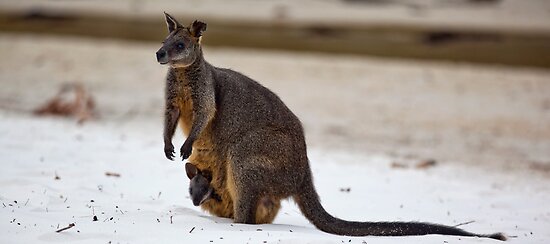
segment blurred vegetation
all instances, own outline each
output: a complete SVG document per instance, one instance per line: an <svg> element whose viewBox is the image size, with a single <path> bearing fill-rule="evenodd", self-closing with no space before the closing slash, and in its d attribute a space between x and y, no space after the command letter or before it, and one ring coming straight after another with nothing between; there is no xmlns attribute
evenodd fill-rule
<svg viewBox="0 0 550 244"><path fill-rule="evenodd" d="M524 30L526 31L470 27L457 27L450 24L429 25L425 25L396 22L381 23L351 24L345 21L295 21L288 16L295 10L277 1L266 1L275 3L271 11L272 17L256 21L252 18L228 18L215 13L208 17L208 36L204 40L205 45L294 50L351 54L428 59L434 59L529 66L550 67L550 32ZM162 18L146 12L133 14L130 10L144 8L138 6L142 1L128 1L134 5L125 11L130 13L119 15L116 11L100 13L86 10L86 5L75 7L81 11L74 11L55 5L41 5L37 7L31 4L26 7L13 10L0 10L0 31L84 36L106 38L119 38L123 39L158 42L164 38L166 32ZM502 1L495 0L402 1L398 0L330 0L320 2L329 6L359 6L375 7L385 11L386 6L399 6L421 19L429 8L458 8L466 6L471 9L481 8L498 9ZM174 15L189 21L189 15L180 13L175 6ZM245 7L248 1L235 1ZM103 3L91 1L93 6ZM323 16L318 16L319 20L323 20ZM173 2L167 1L168 7Z"/></svg>

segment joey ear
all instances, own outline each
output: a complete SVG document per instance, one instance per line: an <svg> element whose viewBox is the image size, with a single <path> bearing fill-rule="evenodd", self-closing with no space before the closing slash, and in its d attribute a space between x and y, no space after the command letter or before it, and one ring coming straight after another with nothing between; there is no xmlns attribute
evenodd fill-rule
<svg viewBox="0 0 550 244"><path fill-rule="evenodd" d="M199 171L196 167L196 166L190 163L186 163L185 165L186 173L189 179L193 179L199 172Z"/></svg>
<svg viewBox="0 0 550 244"><path fill-rule="evenodd" d="M207 25L207 24L201 21L195 19L189 28L189 30L192 36L196 38L197 38L201 37L203 32L206 31Z"/></svg>
<svg viewBox="0 0 550 244"><path fill-rule="evenodd" d="M164 12L165 18L166 23L169 31L170 33L178 28L179 28L183 27L178 23L176 19L170 15L168 13Z"/></svg>

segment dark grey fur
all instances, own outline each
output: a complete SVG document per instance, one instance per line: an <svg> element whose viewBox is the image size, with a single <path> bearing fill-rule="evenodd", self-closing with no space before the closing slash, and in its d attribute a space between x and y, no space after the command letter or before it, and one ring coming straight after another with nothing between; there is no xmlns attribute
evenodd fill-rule
<svg viewBox="0 0 550 244"><path fill-rule="evenodd" d="M173 146L171 140L179 113L172 105L172 99L179 96L177 87L181 87L184 83L190 86L193 103L193 114L194 118L191 131L181 150L184 159L190 155L193 141L198 138L205 127L210 124L212 131L213 150L219 158L228 162L226 175L234 180L236 196L234 200L234 221L239 223L255 224L255 211L262 196L277 199L293 197L306 218L322 231L339 235L360 236L374 235L379 236L394 236L436 234L487 237L500 240L506 240L503 234L482 235L464 231L458 228L428 223L402 222L354 222L338 219L327 213L320 203L319 198L314 187L308 159L303 129L299 120L275 94L257 82L242 74L228 69L214 67L205 60L196 34L205 30L206 24L196 21L188 27L181 27L173 17L166 15L170 33L159 52L167 52L167 57L157 54L160 63L170 64L167 81L167 97L165 133L165 150L167 157L171 159ZM186 43L186 50L180 50L174 45L180 42Z"/></svg>

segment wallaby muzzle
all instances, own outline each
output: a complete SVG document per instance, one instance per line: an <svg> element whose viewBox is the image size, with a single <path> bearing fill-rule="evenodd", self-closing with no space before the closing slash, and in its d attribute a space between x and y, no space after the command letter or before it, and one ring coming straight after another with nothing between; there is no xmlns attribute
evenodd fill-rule
<svg viewBox="0 0 550 244"><path fill-rule="evenodd" d="M156 53L157 60L160 64L164 64L168 63L168 61L167 54L165 50L161 48L162 49L159 49Z"/></svg>
<svg viewBox="0 0 550 244"><path fill-rule="evenodd" d="M206 194L202 197L202 200L201 198L199 202L199 199L193 199L193 203L195 206L199 206L203 204L203 203L211 198L212 198L213 190L213 188L210 188Z"/></svg>

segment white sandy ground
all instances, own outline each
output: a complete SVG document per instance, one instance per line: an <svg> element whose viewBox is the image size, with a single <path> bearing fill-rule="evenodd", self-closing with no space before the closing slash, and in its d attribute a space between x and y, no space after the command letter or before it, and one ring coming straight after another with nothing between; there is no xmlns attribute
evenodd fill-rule
<svg viewBox="0 0 550 244"><path fill-rule="evenodd" d="M350 220L376 220L428 221L451 225L475 221L462 227L467 230L482 233L501 231L513 236L510 243L547 243L550 239L550 180L546 171L550 156L550 114L550 74L547 70L388 60L341 56L216 49L206 49L207 59L220 66L234 68L254 77L279 94L304 122L316 187L326 209L336 216ZM28 36L0 35L0 232L0 243L49 243L56 242L103 243L261 243L491 243L495 240L445 236L401 237L344 237L321 233L306 221L292 201L285 203L273 225L252 226L231 224L230 220L213 217L192 205L187 192L188 182L181 162L170 162L163 157L161 137L162 84L165 68L155 63L154 54L159 45L122 42ZM56 93L60 84L72 81L83 82L97 99L100 118L80 126L70 119L32 116L30 111ZM435 167L424 170L391 168L390 164L396 160L405 162L418 160L407 155L435 156L439 163ZM54 231L75 222L76 227L60 233ZM106 177L105 172L120 173L121 177ZM175 140L175 145L181 145L183 138L180 134ZM537 169L525 166L536 160ZM91 221L95 213L100 221ZM349 193L339 190L350 187Z"/></svg>
<svg viewBox="0 0 550 244"><path fill-rule="evenodd" d="M85 243L204 243L347 243L498 243L494 240L448 236L400 237L344 237L322 233L307 222L293 202L286 200L274 223L269 225L246 225L232 224L230 220L211 216L192 205L187 192L188 183L182 162L170 162L163 157L158 138L159 124L136 121L90 123L80 127L72 121L53 118L37 119L24 115L1 112L0 141L0 153L2 157L2 169L0 175L0 243L45 243L60 242ZM510 243L547 243L550 237L550 211L548 207L550 200L548 179L518 175L489 174L474 168L464 168L456 165L440 166L425 170L390 168L391 159L383 156L321 151L312 148L309 153L316 185L323 204L331 214L349 220L421 220L453 225L470 221L476 222L462 226L468 230L483 233L502 231L517 237L511 239ZM75 227L59 234L54 231L75 222ZM120 173L120 177L107 177L104 172ZM349 193L339 190L347 187L351 189ZM95 213L100 221L91 221ZM180 145L184 138L177 138ZM60 179L54 180L56 173Z"/></svg>

